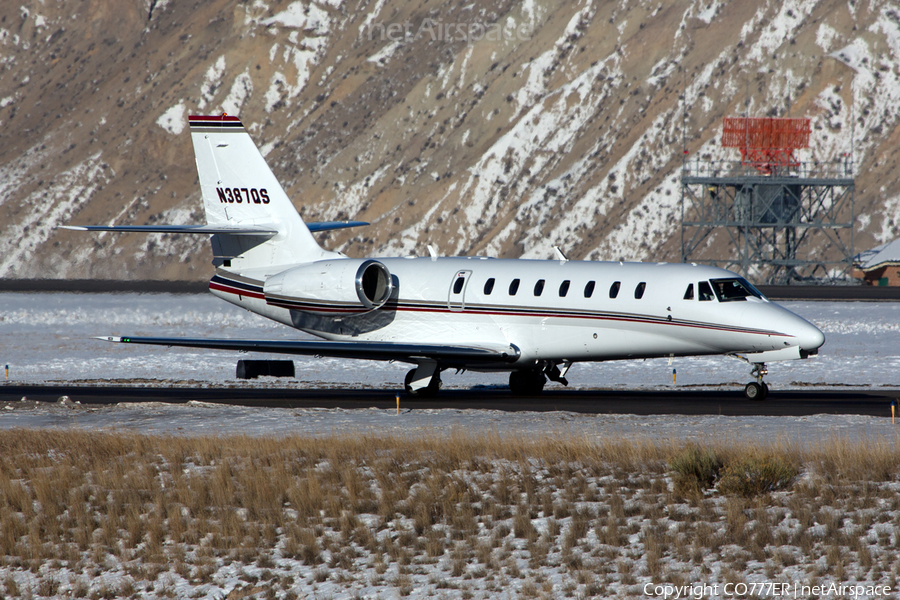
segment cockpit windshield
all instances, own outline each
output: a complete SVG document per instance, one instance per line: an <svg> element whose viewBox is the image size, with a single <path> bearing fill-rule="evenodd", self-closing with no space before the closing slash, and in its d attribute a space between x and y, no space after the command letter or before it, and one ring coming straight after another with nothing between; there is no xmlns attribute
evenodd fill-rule
<svg viewBox="0 0 900 600"><path fill-rule="evenodd" d="M750 297L754 297L765 300L765 297L751 284L743 278L734 278L732 279L717 279L711 280L715 294L720 302L737 301L743 301Z"/></svg>

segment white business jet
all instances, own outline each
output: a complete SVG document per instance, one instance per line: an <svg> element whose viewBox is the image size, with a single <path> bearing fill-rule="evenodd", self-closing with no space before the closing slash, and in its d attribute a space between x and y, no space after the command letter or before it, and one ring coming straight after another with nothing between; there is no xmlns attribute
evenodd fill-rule
<svg viewBox="0 0 900 600"><path fill-rule="evenodd" d="M216 272L208 285L213 294L243 308L323 339L290 341L129 337L99 338L114 342L407 362L414 365L404 383L411 395L430 396L439 392L441 371L452 368L486 372L508 371L513 394L539 395L548 379L566 385L566 373L575 362L704 355L733 355L749 362L754 380L744 388L747 398L764 399L768 394L766 362L806 358L824 344L824 334L806 320L769 300L738 274L718 268L686 264L569 261L557 248L557 260L492 259L483 257L438 257L431 247L427 257L353 258L320 247L311 232L364 225L358 222L304 223L238 118L225 116L191 116L189 121L207 223L200 226L69 226L79 231L152 232L211 235Z"/></svg>

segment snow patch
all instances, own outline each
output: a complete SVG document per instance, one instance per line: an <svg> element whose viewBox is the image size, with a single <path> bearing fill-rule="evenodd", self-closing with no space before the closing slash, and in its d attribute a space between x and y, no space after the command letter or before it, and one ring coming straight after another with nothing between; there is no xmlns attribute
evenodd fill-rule
<svg viewBox="0 0 900 600"><path fill-rule="evenodd" d="M709 25L715 17L718 11L720 4L721 3L717 0L709 5L706 9L702 11L697 14L697 18L702 21Z"/></svg>
<svg viewBox="0 0 900 600"><path fill-rule="evenodd" d="M318 36L325 35L329 32L330 24L330 18L327 12L314 4L307 5L303 2L298 1L291 4L283 11L268 19L262 20L261 24L268 27L278 24L288 28L298 29L308 31Z"/></svg>
<svg viewBox="0 0 900 600"><path fill-rule="evenodd" d="M765 22L765 26L760 33L758 39L746 56L749 62L760 62L764 56L772 54L774 50L787 43L794 36L795 32L803 24L804 16L812 13L819 0L787 0L777 4L779 8L777 14Z"/></svg>
<svg viewBox="0 0 900 600"><path fill-rule="evenodd" d="M889 242L897 237L897 233L900 228L900 196L896 196L885 201L882 213L881 231L873 236L881 244Z"/></svg>
<svg viewBox="0 0 900 600"><path fill-rule="evenodd" d="M816 44L826 52L829 52L832 45L838 34L835 29L824 23L823 23L817 28L816 37Z"/></svg>
<svg viewBox="0 0 900 600"><path fill-rule="evenodd" d="M222 103L222 111L230 115L239 116L241 108L248 98L252 95L253 89L252 79L248 69L236 78L227 97Z"/></svg>
<svg viewBox="0 0 900 600"><path fill-rule="evenodd" d="M359 27L359 36L361 37L369 32L371 27L380 13L386 2L386 0L378 0L371 12L368 13L363 23Z"/></svg>
<svg viewBox="0 0 900 600"><path fill-rule="evenodd" d="M865 40L858 38L843 48L830 53L829 56L836 59L858 72L866 68L864 65L871 59L871 54L868 45Z"/></svg>
<svg viewBox="0 0 900 600"><path fill-rule="evenodd" d="M395 41L388 44L378 52L367 59L367 61L384 67L386 64L398 48L402 45L400 41Z"/></svg>
<svg viewBox="0 0 900 600"><path fill-rule="evenodd" d="M0 276L17 276L26 269L37 248L48 240L57 226L66 223L82 204L87 203L100 185L106 182L107 178L100 160L101 152L97 152L69 170L57 175L49 186L37 190L24 199L22 204L29 207L29 214L19 222L6 227L0 237ZM40 274L47 277L64 275L66 264L60 263L57 272Z"/></svg>
<svg viewBox="0 0 900 600"><path fill-rule="evenodd" d="M185 117L186 109L183 101L178 104L169 108L158 118L156 122L161 128L174 135L180 135L184 130L186 123Z"/></svg>
<svg viewBox="0 0 900 600"><path fill-rule="evenodd" d="M201 88L201 100L198 105L198 109L202 110L206 107L208 103L212 101L220 86L221 78L223 77L226 66L224 54L218 58L216 62L207 70L204 83Z"/></svg>

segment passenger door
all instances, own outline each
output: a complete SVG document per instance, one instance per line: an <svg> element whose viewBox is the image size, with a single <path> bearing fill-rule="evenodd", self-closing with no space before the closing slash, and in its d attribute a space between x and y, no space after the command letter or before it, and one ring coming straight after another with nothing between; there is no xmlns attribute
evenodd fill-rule
<svg viewBox="0 0 900 600"><path fill-rule="evenodd" d="M451 311L456 312L464 310L465 306L465 293L470 276L472 272L467 270L463 270L456 273L451 281L448 300L448 307Z"/></svg>

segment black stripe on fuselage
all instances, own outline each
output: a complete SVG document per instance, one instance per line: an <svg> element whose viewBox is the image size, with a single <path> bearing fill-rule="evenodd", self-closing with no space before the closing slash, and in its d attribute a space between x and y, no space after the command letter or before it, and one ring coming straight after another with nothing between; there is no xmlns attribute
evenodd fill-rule
<svg viewBox="0 0 900 600"><path fill-rule="evenodd" d="M209 282L210 289L214 289L237 294L243 292L249 295L260 297L264 297L263 286L259 283L251 283L248 281L242 281L223 277L217 274Z"/></svg>
<svg viewBox="0 0 900 600"><path fill-rule="evenodd" d="M578 309L566 309L551 307L531 307L519 305L466 304L464 309L458 308L451 309L445 301L390 301L378 310L391 310L407 312L420 312L519 317L532 318L582 319L591 320L630 322L714 330L750 334L790 337L783 333L771 330L763 330L710 322L684 320L646 314ZM319 302L282 297L266 298L267 304L285 309L316 313L339 313L348 314L370 312L365 308L355 304ZM217 284L214 289L235 294L243 293L257 297L264 297L262 286L223 277L218 274L212 278L210 285Z"/></svg>

